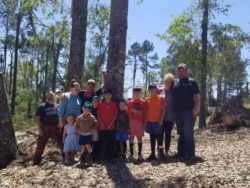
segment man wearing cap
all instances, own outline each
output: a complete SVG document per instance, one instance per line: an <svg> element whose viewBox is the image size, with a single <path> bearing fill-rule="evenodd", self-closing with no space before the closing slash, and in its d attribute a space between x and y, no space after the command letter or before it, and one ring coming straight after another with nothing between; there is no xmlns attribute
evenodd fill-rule
<svg viewBox="0 0 250 188"><path fill-rule="evenodd" d="M177 156L180 157L184 157L185 160L190 160L195 157L194 129L194 124L200 108L200 91L197 82L193 79L188 77L188 72L186 64L182 63L182 64L178 65L177 72L179 78L176 81L173 87L173 99L174 109L176 113L176 118L177 132L179 135L177 150L178 151Z"/></svg>
<svg viewBox="0 0 250 188"><path fill-rule="evenodd" d="M137 138L138 146L138 159L141 160L143 159L142 154L142 138L144 135L145 126L144 128L145 115L145 111L146 107L145 102L146 101L141 98L141 88L137 86L133 88L133 99L130 100L128 104L128 110L130 130L130 142L129 140L130 153L129 160L133 160L134 158L134 140L135 136Z"/></svg>

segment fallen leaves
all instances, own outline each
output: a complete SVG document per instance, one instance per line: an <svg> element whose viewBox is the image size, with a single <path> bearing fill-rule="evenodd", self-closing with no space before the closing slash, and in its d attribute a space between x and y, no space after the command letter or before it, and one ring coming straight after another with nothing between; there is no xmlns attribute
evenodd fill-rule
<svg viewBox="0 0 250 188"><path fill-rule="evenodd" d="M36 134L31 133L33 130L26 131L26 135L22 132L17 134L18 145L23 154L10 164L7 168L0 171L0 187L94 187L104 188L115 187L238 187L250 187L250 148L249 144L250 136L250 129L243 128L233 132L212 132L208 129L200 130L196 130L196 154L201 158L196 162L188 166L184 161L171 158L163 162L157 161L150 163L146 162L140 163L127 163L117 162L114 164L95 164L91 167L80 168L76 165L70 166L65 166L59 163L60 156L60 152L51 141L44 154L44 157L40 166L32 166L31 159L35 146ZM144 137L143 153L144 157L148 156L150 152L148 135ZM171 148L171 154L175 153L178 136L174 130Z"/></svg>

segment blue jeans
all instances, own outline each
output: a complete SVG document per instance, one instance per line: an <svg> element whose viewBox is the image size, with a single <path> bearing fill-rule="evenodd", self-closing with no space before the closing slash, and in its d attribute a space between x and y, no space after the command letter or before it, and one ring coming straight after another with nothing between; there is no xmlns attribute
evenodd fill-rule
<svg viewBox="0 0 250 188"><path fill-rule="evenodd" d="M184 112L178 113L177 114L176 120L177 132L179 136L177 149L178 153L178 155L184 157L184 158L188 158L195 157L195 152L194 133L194 125L196 118L197 117L193 116L192 111L188 111Z"/></svg>

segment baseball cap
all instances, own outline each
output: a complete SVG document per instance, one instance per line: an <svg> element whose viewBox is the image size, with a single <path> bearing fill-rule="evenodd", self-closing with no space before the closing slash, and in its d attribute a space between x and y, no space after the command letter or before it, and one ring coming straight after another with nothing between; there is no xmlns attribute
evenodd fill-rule
<svg viewBox="0 0 250 188"><path fill-rule="evenodd" d="M90 78L87 82L87 84L91 84L89 83L95 84L95 80L91 79Z"/></svg>
<svg viewBox="0 0 250 188"><path fill-rule="evenodd" d="M183 63L182 63L178 65L178 70L180 68L187 69L187 65Z"/></svg>
<svg viewBox="0 0 250 188"><path fill-rule="evenodd" d="M103 93L103 94L107 94L108 93L112 94L112 90L108 88L106 88Z"/></svg>
<svg viewBox="0 0 250 188"><path fill-rule="evenodd" d="M151 83L150 85L149 83L148 90L153 89L155 89L153 88L157 89L157 84L153 83Z"/></svg>
<svg viewBox="0 0 250 188"><path fill-rule="evenodd" d="M89 101L85 101L83 105L84 108L92 109L92 103Z"/></svg>
<svg viewBox="0 0 250 188"><path fill-rule="evenodd" d="M141 91L141 87L137 86L136 85L133 89L133 92L140 92Z"/></svg>

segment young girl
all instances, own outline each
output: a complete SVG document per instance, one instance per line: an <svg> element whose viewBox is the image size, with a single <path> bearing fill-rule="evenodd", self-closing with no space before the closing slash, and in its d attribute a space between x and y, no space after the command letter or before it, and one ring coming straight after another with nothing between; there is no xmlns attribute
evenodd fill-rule
<svg viewBox="0 0 250 188"><path fill-rule="evenodd" d="M126 142L129 138L129 118L126 109L126 102L123 98L119 103L119 109L117 114L116 123L116 143L117 151L120 157L121 160L126 159L126 154L127 146Z"/></svg>
<svg viewBox="0 0 250 188"><path fill-rule="evenodd" d="M66 117L67 123L64 127L63 136L63 140L64 146L63 151L65 154L65 164L68 164L75 161L74 157L76 151L80 150L79 142L79 138L75 127L74 124L74 117L73 115L69 115Z"/></svg>

